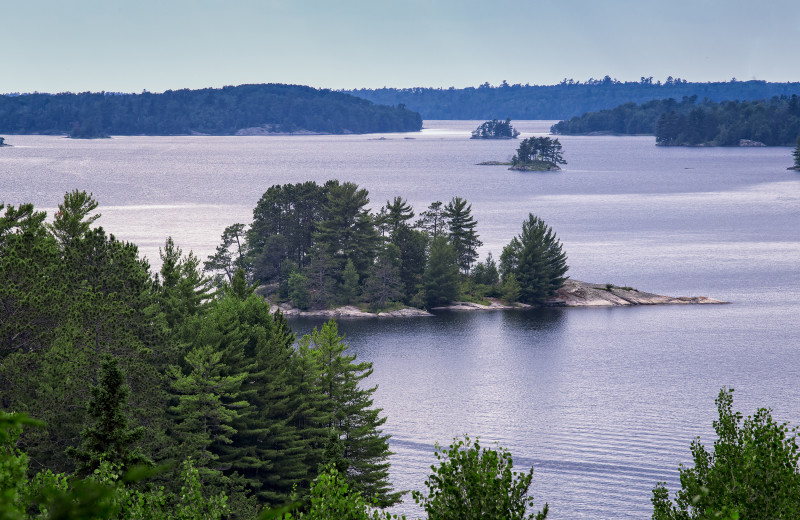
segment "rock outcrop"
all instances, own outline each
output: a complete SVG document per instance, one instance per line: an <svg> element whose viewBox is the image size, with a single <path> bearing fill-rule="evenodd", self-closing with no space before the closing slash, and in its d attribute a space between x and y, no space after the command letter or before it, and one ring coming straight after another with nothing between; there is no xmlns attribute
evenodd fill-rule
<svg viewBox="0 0 800 520"><path fill-rule="evenodd" d="M580 307L646 305L681 304L722 304L727 302L703 296L691 297L673 297L644 292L628 287L620 287L610 284L594 284L570 279L557 291L555 296L544 304L552 306Z"/></svg>

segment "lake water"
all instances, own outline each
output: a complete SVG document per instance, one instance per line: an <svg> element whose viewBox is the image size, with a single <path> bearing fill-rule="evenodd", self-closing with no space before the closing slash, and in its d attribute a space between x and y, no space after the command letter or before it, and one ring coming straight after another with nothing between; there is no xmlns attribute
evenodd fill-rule
<svg viewBox="0 0 800 520"><path fill-rule="evenodd" d="M480 252L498 255L530 211L546 220L561 237L574 279L628 286L668 295L704 295L731 301L731 305L542 310L525 312L451 313L430 318L341 322L340 327L359 358L374 362L375 403L389 416L384 430L392 435L392 478L398 489L420 489L433 461L433 444L467 433L510 449L520 470L535 466L533 491L539 506L549 501L553 520L650 518L650 489L662 479L676 489L678 463L690 463L689 443L696 435L713 444L714 398L724 384L736 388L734 406L749 415L759 406L773 407L776 418L800 424L800 173L785 170L791 163L790 148L657 148L652 137L560 137L568 163L560 173L522 173L475 163L511 158L516 141L470 141L467 136L480 122L426 121L422 133L355 136L240 137L121 137L108 140L78 141L46 136L7 136L13 147L0 149L0 202L30 202L52 211L65 192L76 188L91 191L101 205L101 224L122 239L134 241L157 268L159 247L170 234L179 246L204 258L213 251L226 224L249 221L257 199L272 184L336 178L368 188L375 207L400 194L420 212L431 202L461 196L470 201L484 245ZM521 122L522 137L547 132L550 122ZM320 322L296 319L295 329L305 333ZM396 511L417 513L408 502Z"/></svg>

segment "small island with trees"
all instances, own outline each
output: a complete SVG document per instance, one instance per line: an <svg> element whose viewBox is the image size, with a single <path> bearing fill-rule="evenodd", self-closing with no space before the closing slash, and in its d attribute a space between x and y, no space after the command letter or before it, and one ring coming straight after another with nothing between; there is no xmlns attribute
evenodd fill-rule
<svg viewBox="0 0 800 520"><path fill-rule="evenodd" d="M4 137L0 137L0 147L3 147L10 146L12 145L5 144L5 139Z"/></svg>
<svg viewBox="0 0 800 520"><path fill-rule="evenodd" d="M511 119L507 118L504 122L496 119L485 122L472 132L471 139L515 139L519 136L520 132L511 126Z"/></svg>
<svg viewBox="0 0 800 520"><path fill-rule="evenodd" d="M501 165L510 166L509 170L524 171L561 171L559 165L563 164L567 164L563 157L562 146L558 140L547 137L530 137L521 141L516 154L512 157L511 162L493 161L488 161L477 164L489 166Z"/></svg>
<svg viewBox="0 0 800 520"><path fill-rule="evenodd" d="M792 154L794 159L794 165L787 169L798 171L800 171L800 135L798 135L797 140L797 144L795 149Z"/></svg>

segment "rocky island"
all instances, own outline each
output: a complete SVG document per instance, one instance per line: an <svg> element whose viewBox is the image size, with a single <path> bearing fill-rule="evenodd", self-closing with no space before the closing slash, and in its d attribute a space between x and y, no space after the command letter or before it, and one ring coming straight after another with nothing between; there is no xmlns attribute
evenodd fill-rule
<svg viewBox="0 0 800 520"><path fill-rule="evenodd" d="M648 305L728 304L728 302L704 296L667 296L645 292L629 287L622 287L611 284L597 284L568 279L561 288L557 290L554 296L536 305L522 303L506 304L497 298L487 298L488 304L456 301L446 306L433 307L430 311L475 311L520 310L548 307L614 307ZM348 318L387 318L433 316L433 313L420 309L409 307L391 311L374 313L363 310L357 306L349 305L331 309L302 311L286 303L277 305L271 304L272 313L279 309L284 315L291 317Z"/></svg>

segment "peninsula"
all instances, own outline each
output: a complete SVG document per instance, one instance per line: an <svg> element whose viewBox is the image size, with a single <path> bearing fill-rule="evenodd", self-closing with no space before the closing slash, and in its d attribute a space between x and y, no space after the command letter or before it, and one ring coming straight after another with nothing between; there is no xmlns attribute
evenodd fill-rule
<svg viewBox="0 0 800 520"><path fill-rule="evenodd" d="M431 311L476 311L521 310L549 307L616 307L652 305L728 304L729 302L705 296L684 296L674 297L645 292L629 287L621 287L610 284L598 284L568 279L561 288L556 291L554 296L537 305L518 303L508 304L497 298L488 298L489 304L483 304L472 302L455 301L447 305L432 308ZM349 305L330 309L303 311L287 303L277 304L270 303L272 312L279 310L287 317L354 318L389 318L434 316L435 314L418 308L408 307L386 312L370 312L353 305Z"/></svg>

